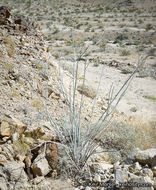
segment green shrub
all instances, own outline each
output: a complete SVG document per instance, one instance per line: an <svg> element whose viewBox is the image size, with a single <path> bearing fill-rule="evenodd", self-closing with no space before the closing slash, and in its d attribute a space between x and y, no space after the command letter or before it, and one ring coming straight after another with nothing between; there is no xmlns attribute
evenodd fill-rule
<svg viewBox="0 0 156 190"><path fill-rule="evenodd" d="M122 50L120 55L123 56L127 56L131 54L130 51L129 51L125 49L123 50Z"/></svg>
<svg viewBox="0 0 156 190"><path fill-rule="evenodd" d="M153 28L152 24L148 23L147 25L146 23L146 29L145 27L146 31L152 30L150 29L154 29Z"/></svg>

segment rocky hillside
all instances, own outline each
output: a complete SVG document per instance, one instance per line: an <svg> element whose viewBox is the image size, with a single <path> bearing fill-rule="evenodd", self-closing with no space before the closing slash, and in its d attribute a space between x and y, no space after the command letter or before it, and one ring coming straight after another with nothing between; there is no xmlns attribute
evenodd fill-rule
<svg viewBox="0 0 156 190"><path fill-rule="evenodd" d="M59 1L59 5L54 1L46 1L46 5L44 10L42 1L14 1L4 1L6 6L0 6L0 189L5 190L16 190L20 189L31 190L36 189L45 190L81 190L130 189L135 190L139 189L148 190L152 190L156 189L156 150L154 146L155 128L154 123L150 129L146 129L131 128L127 125L121 125L113 124L113 128L106 130L101 139L95 139L98 146L97 152L101 152L90 157L82 171L76 175L75 171L72 171L71 162L64 153L59 144L60 142L49 121L48 113L50 113L54 121L60 125L64 125L68 113L66 101L59 89L59 70L58 65L59 51L64 54L65 65L62 65L65 73L65 83L67 88L69 84L69 78L72 78L72 67L69 68L68 62L73 54L71 50L71 43L68 37L71 25L68 19L61 18L61 7L66 1ZM81 92L86 96L83 113L87 112L92 109L90 108L97 91L87 86L84 90L79 85L76 94L79 103ZM136 40L137 36L133 39L130 34L126 37L119 35L115 32L113 39L118 44ZM155 40L153 31L155 26L154 24L149 30L145 39L147 47L145 53L155 46L149 44L149 40ZM95 109L95 120L105 108L106 99L98 99L98 105ZM151 77L150 82L154 84L153 58L149 59L150 65L147 69L147 77ZM87 1L77 1L72 5L73 1L69 1L67 7L67 13L70 6L76 7L75 5L80 2L82 8ZM116 1L123 6L133 6L134 1ZM79 35L87 27L82 25L76 29ZM107 60L106 67L116 67L113 62ZM82 62L86 59L94 62L94 54L81 60ZM56 22L58 28L47 23L52 18L55 26ZM49 13L50 11L59 10L58 16ZM123 69L121 62L117 62L119 71ZM89 119L89 114L83 117L86 123ZM90 34L90 29L86 33L88 43ZM104 152L106 149L115 151L109 154ZM135 64L129 65L127 63L128 68L135 68ZM100 62L98 64L105 64L99 55ZM142 151L137 147L144 148L150 148ZM109 7L113 6L109 1L107 1ZM53 3L53 7L48 8L50 3ZM105 44L101 44L100 46L101 50ZM50 16L54 16L48 20L45 20ZM87 10L92 14L92 9ZM99 52L96 48L95 55ZM146 32L143 30L142 37ZM109 38L109 31L106 36ZM153 103L149 102L149 107ZM76 12L71 13L75 16ZM60 22L66 22L64 25ZM108 11L111 9L107 7Z"/></svg>
<svg viewBox="0 0 156 190"><path fill-rule="evenodd" d="M40 164L42 168L36 168L37 165L34 164L34 169L30 168L32 160L37 159L42 156L35 147L38 147L36 143L47 141L55 140L54 132L51 127L44 108L44 102L46 102L48 108L54 117L58 117L58 113L60 108L59 103L63 100L60 100L60 95L57 88L57 78L58 74L56 65L53 61L48 49L48 47L43 39L43 36L38 29L36 24L28 19L23 17L12 16L9 8L4 6L0 8L0 78L1 76L0 85L0 147L0 171L1 175L0 182L0 189L4 190L9 189L31 189L35 188L40 189L46 189L53 184L48 179L48 181L43 178L46 175L55 169L58 161L58 154L57 147L52 144L46 145L50 148L46 149L47 160L44 158ZM30 182L29 180L39 175L39 181ZM35 148L34 157L32 157L31 148ZM48 156L49 158L49 164L53 158L52 166L48 165ZM57 186L58 181L55 181L53 185ZM46 94L47 92L49 101L46 100ZM58 182L61 189L61 181ZM38 187L37 184L41 182L43 182ZM32 172L33 169L35 173Z"/></svg>

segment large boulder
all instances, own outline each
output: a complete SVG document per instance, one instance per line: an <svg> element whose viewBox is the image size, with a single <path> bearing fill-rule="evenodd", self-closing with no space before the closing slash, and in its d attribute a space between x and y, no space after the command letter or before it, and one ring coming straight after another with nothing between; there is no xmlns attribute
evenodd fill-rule
<svg viewBox="0 0 156 190"><path fill-rule="evenodd" d="M147 164L151 166L156 166L156 149L154 148L152 149L148 149L143 151L139 150L137 153L136 151L135 158L140 164Z"/></svg>
<svg viewBox="0 0 156 190"><path fill-rule="evenodd" d="M137 149L134 149L130 155L129 158L133 160L137 161L141 164L144 165L148 164L148 165L153 167L156 166L156 148L153 148L141 151L138 147Z"/></svg>

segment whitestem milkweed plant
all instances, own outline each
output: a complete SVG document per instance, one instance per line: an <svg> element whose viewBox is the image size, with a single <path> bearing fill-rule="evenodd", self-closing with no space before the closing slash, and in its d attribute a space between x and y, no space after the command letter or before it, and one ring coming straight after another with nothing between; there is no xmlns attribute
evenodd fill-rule
<svg viewBox="0 0 156 190"><path fill-rule="evenodd" d="M98 145L95 141L95 139L99 133L101 133L104 129L102 126L106 123L115 110L117 106L123 97L136 73L141 66L146 62L147 56L141 57L139 58L137 66L131 74L123 84L116 94L114 94L114 85L111 86L109 92L109 101L106 109L101 115L95 124L91 128L91 119L89 122L87 130L84 137L82 134L82 120L81 118L83 106L83 98L84 96L82 92L79 107L76 102L76 94L78 79L79 60L83 57L88 49L87 47L81 52L79 57L76 52L76 48L74 44L74 39L73 42L73 48L75 57L73 64L74 71L72 81L72 87L67 94L63 81L63 78L60 74L59 85L60 91L65 100L69 110L69 123L70 127L68 128L62 125L61 127L54 121L48 110L46 105L45 105L50 122L60 142L67 154L67 155L71 161L72 166L78 170L82 169L91 155L96 153L96 148L97 150ZM86 69L87 71L88 64L85 62L84 67L83 87L85 85ZM97 97L96 95L93 102L91 113L91 118L92 118ZM98 93L100 84L102 77L103 70L102 70L99 81L97 89L97 95ZM66 139L68 135L68 140ZM110 105L114 105L113 107Z"/></svg>

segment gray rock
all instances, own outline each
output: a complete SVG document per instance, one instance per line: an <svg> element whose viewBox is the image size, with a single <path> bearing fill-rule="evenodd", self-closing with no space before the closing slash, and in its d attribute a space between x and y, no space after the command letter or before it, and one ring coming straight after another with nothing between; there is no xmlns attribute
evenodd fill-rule
<svg viewBox="0 0 156 190"><path fill-rule="evenodd" d="M109 169L113 168L113 165L108 163L99 163L100 168L105 171L105 170L109 170Z"/></svg>
<svg viewBox="0 0 156 190"><path fill-rule="evenodd" d="M88 186L84 189L87 190L92 190L92 188Z"/></svg>
<svg viewBox="0 0 156 190"><path fill-rule="evenodd" d="M44 180L45 180L44 176L38 176L32 180L32 183L35 184L35 185L40 183Z"/></svg>
<svg viewBox="0 0 156 190"><path fill-rule="evenodd" d="M152 169L153 175L155 178L156 176L156 167L155 165Z"/></svg>
<svg viewBox="0 0 156 190"><path fill-rule="evenodd" d="M136 162L135 165L135 169L137 170L141 170L142 168L138 162Z"/></svg>
<svg viewBox="0 0 156 190"><path fill-rule="evenodd" d="M152 148L154 149L149 149L142 151L138 149L139 150L135 152L134 157L140 164L147 164L151 166L155 166L156 164L156 148Z"/></svg>
<svg viewBox="0 0 156 190"><path fill-rule="evenodd" d="M24 164L22 163L18 163L15 161L12 161L8 162L6 165L5 163L4 169L4 173L6 173L8 178L10 179L8 180L22 182L27 182L28 180L28 178L23 168L24 168Z"/></svg>
<svg viewBox="0 0 156 190"><path fill-rule="evenodd" d="M115 175L116 183L118 184L119 183L123 183L128 181L128 171L124 168L123 170L119 169L116 169L115 171Z"/></svg>
<svg viewBox="0 0 156 190"><path fill-rule="evenodd" d="M138 177L140 178L135 178L132 180L133 181L131 182L136 184L136 187L132 187L132 190L154 190L152 186L152 184L150 184L148 180L147 181L146 177ZM138 184L138 188L137 186Z"/></svg>
<svg viewBox="0 0 156 190"><path fill-rule="evenodd" d="M32 168L33 172L35 176L43 176L47 175L50 171L51 169L48 163L48 162L43 154L39 154L41 155L38 155L36 159L34 161L31 168Z"/></svg>
<svg viewBox="0 0 156 190"><path fill-rule="evenodd" d="M95 174L93 181L96 182L100 183L101 182L101 178L99 174Z"/></svg>
<svg viewBox="0 0 156 190"><path fill-rule="evenodd" d="M145 168L141 171L143 171L143 175L144 173L145 175L150 177L152 179L153 178L153 174L152 170L148 168Z"/></svg>
<svg viewBox="0 0 156 190"><path fill-rule="evenodd" d="M138 148L137 148L133 149L133 151L128 155L127 159L130 161L130 160L135 161L135 157L136 153L137 153L141 150ZM131 164L132 163L130 163L130 164Z"/></svg>
<svg viewBox="0 0 156 190"><path fill-rule="evenodd" d="M8 190L7 186L6 181L3 177L0 177L0 190Z"/></svg>
<svg viewBox="0 0 156 190"><path fill-rule="evenodd" d="M154 178L153 182L153 186L155 190L156 188L156 178Z"/></svg>

